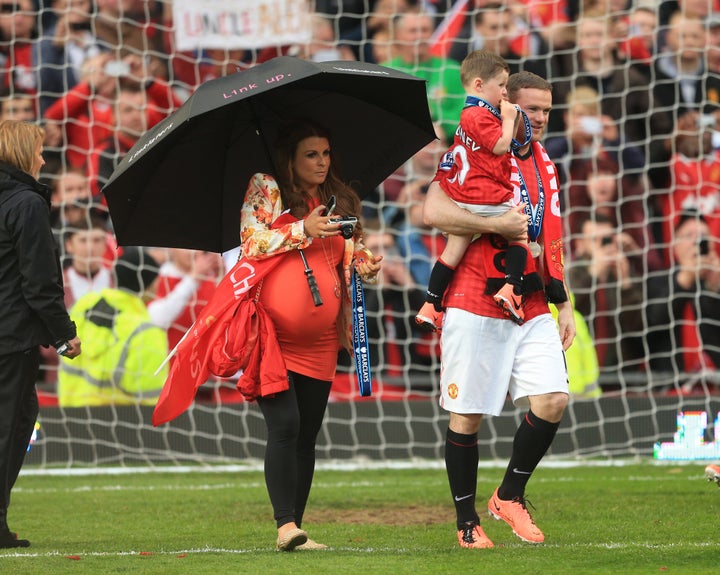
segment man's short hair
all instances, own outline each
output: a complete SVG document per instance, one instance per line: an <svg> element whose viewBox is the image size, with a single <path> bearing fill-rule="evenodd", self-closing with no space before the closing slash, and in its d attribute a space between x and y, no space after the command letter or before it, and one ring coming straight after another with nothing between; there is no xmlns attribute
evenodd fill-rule
<svg viewBox="0 0 720 575"><path fill-rule="evenodd" d="M552 84L548 81L538 75L528 71L522 71L510 75L507 86L509 100L513 102L517 94L522 89L537 89L552 92Z"/></svg>

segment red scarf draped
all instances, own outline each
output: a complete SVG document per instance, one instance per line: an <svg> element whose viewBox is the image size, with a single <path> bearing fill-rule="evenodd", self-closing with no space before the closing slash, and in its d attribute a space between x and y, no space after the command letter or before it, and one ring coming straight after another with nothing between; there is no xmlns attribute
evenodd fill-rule
<svg viewBox="0 0 720 575"><path fill-rule="evenodd" d="M213 296L176 348L175 358L153 414L152 423L157 426L176 418L188 408L194 399L198 389L209 378L212 365L217 361L217 343L223 348L229 333L233 335L233 342L244 341L236 328L244 325L261 311L249 297L252 288L280 262L283 256L279 256L257 261L243 258L229 271L217 287ZM244 356L249 376L256 377L253 393L267 395L288 389L287 374L278 348L270 347L271 357L263 356L260 352L264 346L260 342L272 343L272 334L268 333L268 325L272 329L272 322L259 317L254 342L258 342ZM244 394L249 388L248 377L243 377L238 385Z"/></svg>
<svg viewBox="0 0 720 575"><path fill-rule="evenodd" d="M532 142L532 153L539 171L545 195L545 208L541 234L537 241L541 243L544 249L544 261L540 267L536 260L532 260L537 271L543 274L543 279L546 286L551 278L564 282L564 266L562 228L562 224L559 199L559 182L555 166L542 145L538 142ZM520 193L518 172L519 168L514 155L511 160L511 179L516 200L520 198ZM536 173L522 173L525 181L536 181ZM533 271L529 264L526 273Z"/></svg>

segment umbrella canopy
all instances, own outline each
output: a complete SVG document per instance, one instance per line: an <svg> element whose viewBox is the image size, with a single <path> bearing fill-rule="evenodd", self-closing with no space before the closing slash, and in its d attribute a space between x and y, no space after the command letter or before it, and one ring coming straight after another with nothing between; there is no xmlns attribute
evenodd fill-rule
<svg viewBox="0 0 720 575"><path fill-rule="evenodd" d="M281 126L294 118L311 118L329 130L336 165L343 180L352 186L361 198L379 184L408 159L435 138L427 100L425 82L413 76L381 66L351 61L317 63L290 57L279 57L251 69L203 83L178 110L147 132L124 157L103 189L119 244L192 248L220 252L238 246L240 211L248 182L255 172L275 173L270 152Z"/></svg>

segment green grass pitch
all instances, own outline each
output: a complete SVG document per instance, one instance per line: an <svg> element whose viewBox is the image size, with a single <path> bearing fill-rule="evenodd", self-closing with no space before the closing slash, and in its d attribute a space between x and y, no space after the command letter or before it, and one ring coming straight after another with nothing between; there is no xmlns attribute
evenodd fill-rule
<svg viewBox="0 0 720 575"><path fill-rule="evenodd" d="M361 469L346 471L319 466L304 525L312 538L332 546L329 551L281 553L274 551L276 533L262 474L258 471L162 472L85 475L22 474L15 488L10 513L11 527L33 541L29 549L0 550L0 573L15 574L220 574L231 573L294 574L496 574L701 574L717 572L720 562L720 488L704 480L704 463L658 465L650 462L616 466L587 465L562 467L541 464L528 486L527 496L534 506L533 516L547 537L544 545L529 545L516 538L506 524L489 518L484 505L504 473L500 467L479 468L478 505L485 531L497 546L491 550L466 550L457 546L452 502L442 464L416 469Z"/></svg>

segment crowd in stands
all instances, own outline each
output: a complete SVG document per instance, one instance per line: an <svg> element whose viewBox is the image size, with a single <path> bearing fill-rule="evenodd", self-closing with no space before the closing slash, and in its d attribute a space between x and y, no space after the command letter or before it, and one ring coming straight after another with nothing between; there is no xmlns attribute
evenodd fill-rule
<svg viewBox="0 0 720 575"><path fill-rule="evenodd" d="M369 243L387 258L380 283L368 289L373 354L383 374L403 374L408 385L426 389L439 370L437 336L417 332L413 319L433 262L442 251L443 237L422 224L422 201L438 160L454 133L464 101L458 66L467 53L485 46L503 56L513 71L530 70L553 82L553 106L545 146L560 171L566 243L566 272L578 314L594 346L589 388L610 391L634 385L685 393L692 374L717 374L720 361L720 0L316 0L309 22L309 43L258 48L176 50L171 0L0 0L0 117L41 122L47 133L43 179L53 188L53 223L65 268L67 303L114 287L113 264L119 253L101 189L124 155L144 132L175 110L202 82L243 70L282 54L314 60L361 60L386 65L425 79L438 141L416 155L363 202ZM157 288L147 304L150 321L168 332L170 350L188 327L228 266L218 255L156 248L149 259L159 266ZM48 382L57 377L57 359L46 353ZM712 376L702 389L720 389Z"/></svg>

